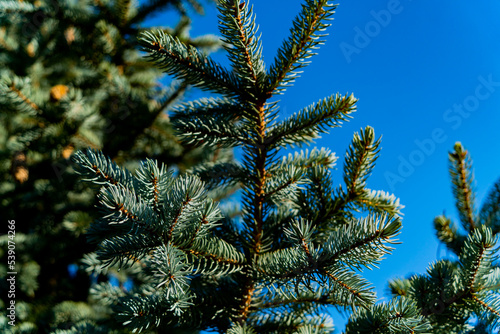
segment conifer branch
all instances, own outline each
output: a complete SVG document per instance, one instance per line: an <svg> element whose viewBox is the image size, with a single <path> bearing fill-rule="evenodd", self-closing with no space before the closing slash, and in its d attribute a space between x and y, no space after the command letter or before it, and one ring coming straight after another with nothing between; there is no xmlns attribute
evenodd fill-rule
<svg viewBox="0 0 500 334"><path fill-rule="evenodd" d="M134 182L131 173L120 168L100 151L96 151L88 148L85 152L79 151L72 156L72 160L75 164L77 168L77 173L87 178L85 180L98 184L105 185L103 184L120 185L126 187L130 187Z"/></svg>
<svg viewBox="0 0 500 334"><path fill-rule="evenodd" d="M14 0L8 0L2 2L0 8L0 13L10 14L15 13L28 13L36 11L37 9L33 4Z"/></svg>
<svg viewBox="0 0 500 334"><path fill-rule="evenodd" d="M243 297L241 311L239 312L238 321L239 324L243 324L247 319L249 315L250 311L250 309L255 292L255 285L253 281L249 280L248 281L245 287Z"/></svg>
<svg viewBox="0 0 500 334"><path fill-rule="evenodd" d="M262 238L264 222L264 210L266 179L266 160L268 152L266 146L264 145L266 133L266 123L265 100L261 100L257 106L257 110L258 114L255 126L257 139L259 146L253 148L255 160L255 171L252 200L251 204L253 207L252 215L253 225L253 239L247 261L250 263L253 259L250 257L259 257L262 245ZM251 276L248 276L243 295L242 306L242 310L240 316L240 323L244 322L247 318L249 314L249 308L251 304L255 288L255 284Z"/></svg>
<svg viewBox="0 0 500 334"><path fill-rule="evenodd" d="M305 217L321 230L318 233L322 234L336 218L343 214L340 209L340 205L336 205L339 200L331 194L335 194L332 183L331 174L329 170L323 166L319 165L312 168L307 169L307 174L306 176L308 180L304 187L306 189L301 189L295 201L295 205L299 206L303 216Z"/></svg>
<svg viewBox="0 0 500 334"><path fill-rule="evenodd" d="M160 102L156 112L156 117L153 118L155 119L160 115L172 105L179 99L182 97L188 87L188 85L184 82L183 82L178 85L174 86L175 87L171 93L165 98L161 101Z"/></svg>
<svg viewBox="0 0 500 334"><path fill-rule="evenodd" d="M124 27L122 26L124 26L128 23L129 15L132 3L132 1L130 0L117 0L114 5L115 6L114 10L117 16L117 20L118 26Z"/></svg>
<svg viewBox="0 0 500 334"><path fill-rule="evenodd" d="M252 202L253 208L253 219L255 223L253 233L253 241L252 250L253 254L257 255L260 253L264 221L264 212L265 192L267 179L266 162L268 153L268 149L265 144L265 140L267 131L265 101L261 101L257 108L257 120L255 125L255 129L257 138L257 144L253 147L255 158L255 182L253 186L253 198Z"/></svg>
<svg viewBox="0 0 500 334"><path fill-rule="evenodd" d="M224 264L228 264L234 266L239 266L241 270L242 269L243 269L247 266L239 259L233 259L224 257L219 254L217 254L201 250L198 250L190 248L185 248L181 246L181 247L178 248L188 253L197 257L201 257L207 259L220 263Z"/></svg>
<svg viewBox="0 0 500 334"><path fill-rule="evenodd" d="M278 147L288 145L301 145L317 138L319 133L325 133L331 128L337 127L350 118L350 114L355 111L355 104L357 100L352 95L342 97L336 94L322 100L317 103L305 108L279 124L270 129L269 139L267 143L270 147Z"/></svg>
<svg viewBox="0 0 500 334"><path fill-rule="evenodd" d="M328 149L322 148L320 150L314 149L310 151L306 149L305 151L296 152L293 154L291 153L287 156L283 157L281 165L286 166L292 165L309 170L317 166L320 166L326 168L333 168L338 158L335 154Z"/></svg>
<svg viewBox="0 0 500 334"><path fill-rule="evenodd" d="M341 291L338 296L339 300L344 303L353 305L358 302L362 307L367 307L367 305L373 304L375 301L374 295L368 290L366 290L367 284L359 279L356 274L341 271L337 272L337 273L331 270L320 270L320 273L328 277L332 281L335 286L339 287L340 291ZM348 280L358 283L358 286L350 285L346 279L348 274L353 276Z"/></svg>
<svg viewBox="0 0 500 334"><path fill-rule="evenodd" d="M219 2L220 19L222 23L220 30L225 39L227 50L234 69L243 82L245 82L247 87L245 87L250 95L260 94L265 76L265 69L262 59L260 38L257 34L257 29L255 26L255 20L247 2L241 2L238 0L225 0Z"/></svg>
<svg viewBox="0 0 500 334"><path fill-rule="evenodd" d="M323 44L323 38L327 35L317 33L324 31L330 24L325 23L334 13L336 6L328 3L328 0L320 0L316 1L310 0L306 0L306 4L302 5L302 10L298 16L294 19L292 28L290 30L290 37L284 41L273 64L270 69L269 76L268 90L269 94L278 94L294 81L299 69L307 65L307 59L316 54L312 50L317 49L319 45Z"/></svg>
<svg viewBox="0 0 500 334"><path fill-rule="evenodd" d="M157 212L159 212L160 208L160 204L159 200L160 196L158 177L152 175L153 177L151 181L151 185L152 189L151 192L153 196L152 201L154 209Z"/></svg>
<svg viewBox="0 0 500 334"><path fill-rule="evenodd" d="M239 88L239 84L234 75L228 72L210 58L191 46L187 46L175 38L160 31L156 31L155 34L148 32L143 33L141 40L142 44L149 53L149 58L156 63L169 74L185 81L191 85L198 87L228 96L232 96L240 94L245 95Z"/></svg>
<svg viewBox="0 0 500 334"><path fill-rule="evenodd" d="M14 83L12 83L9 87L8 85L9 90L15 94L15 96L16 96L37 113L41 113L42 112L39 106L28 98L23 92L16 87ZM39 125L42 126L43 128L43 125Z"/></svg>
<svg viewBox="0 0 500 334"><path fill-rule="evenodd" d="M199 100L183 103L173 108L173 114L170 118L174 124L182 120L182 121L187 122L194 116L202 116L211 117L218 121L230 123L236 122L239 118L242 107L240 102L237 100L229 98L203 98Z"/></svg>
<svg viewBox="0 0 500 334"><path fill-rule="evenodd" d="M383 214L385 213L396 216L401 216L401 210L404 206L400 205L399 199L394 196L383 191L372 191L365 188L360 196L356 197L356 204L364 209L377 214Z"/></svg>
<svg viewBox="0 0 500 334"><path fill-rule="evenodd" d="M453 189L453 193L455 197L456 205L459 212L460 218L464 227L468 231L473 231L476 227L474 208L474 193L472 187L473 178L472 173L472 166L469 154L460 143L456 143L454 147L455 151L449 154L450 166L450 175L452 179Z"/></svg>
<svg viewBox="0 0 500 334"><path fill-rule="evenodd" d="M354 199L361 194L361 190L365 187L367 177L370 175L373 168L379 152L380 139L376 140L373 128L367 126L365 129L355 134L352 142L346 154L346 158L344 168L344 181L347 187L346 200Z"/></svg>
<svg viewBox="0 0 500 334"><path fill-rule="evenodd" d="M500 311L492 307L483 301L478 298L474 293L472 296L472 298L473 300L478 303L485 309L489 312L495 315L500 318Z"/></svg>
<svg viewBox="0 0 500 334"><path fill-rule="evenodd" d="M484 250L481 250L477 257L475 261L475 265L472 269L472 273L469 273L469 278L466 284L467 289L471 291L475 291L474 286L478 277L479 272L481 263L483 260L484 254Z"/></svg>
<svg viewBox="0 0 500 334"><path fill-rule="evenodd" d="M306 183L305 174L305 169L300 167L290 166L279 164L280 165L270 166L269 171L276 169L276 173L269 172L269 176L268 181L266 188L265 198L269 199L277 196L277 201L280 201L281 197L286 197L290 199L292 193L303 184ZM279 195L283 193L283 196Z"/></svg>
<svg viewBox="0 0 500 334"><path fill-rule="evenodd" d="M410 279L396 278L390 280L388 286L388 290L393 297L405 297L409 295L409 290L411 287L411 283Z"/></svg>
<svg viewBox="0 0 500 334"><path fill-rule="evenodd" d="M108 174L107 174L100 169L99 168L97 165L91 165L92 169L96 175L97 178L102 178L107 182L111 184L117 185L118 183L118 181Z"/></svg>
<svg viewBox="0 0 500 334"><path fill-rule="evenodd" d="M266 199L287 188L293 185L298 183L299 180L293 179L289 179L291 180L288 180L284 183L269 191L265 194Z"/></svg>
<svg viewBox="0 0 500 334"><path fill-rule="evenodd" d="M491 188L486 199L481 208L479 216L479 222L483 225L490 227L494 233L500 232L500 179L498 179Z"/></svg>
<svg viewBox="0 0 500 334"><path fill-rule="evenodd" d="M280 249L262 254L258 257L256 264L256 270L262 274L269 277L280 280L288 280L293 279L310 272L314 272L317 268L314 264L309 262L304 256L305 252L296 247L290 247L288 248Z"/></svg>
<svg viewBox="0 0 500 334"><path fill-rule="evenodd" d="M245 182L248 177L248 171L241 166L232 162L224 162L220 163L209 163L196 167L191 170L192 173L200 177L202 181L204 181L209 189L215 189L220 186L228 186L240 183Z"/></svg>
<svg viewBox="0 0 500 334"><path fill-rule="evenodd" d="M289 305L298 305L306 307L310 307L310 304L329 306L334 305L343 306L347 306L349 307L354 305L347 305L333 298L329 291L324 291L327 289L321 288L319 290L312 293L307 289L301 290L297 296L292 296L289 298L277 298L262 304L258 306L263 312L265 309L278 308L285 308ZM363 305L355 302L354 306L361 306Z"/></svg>
<svg viewBox="0 0 500 334"><path fill-rule="evenodd" d="M484 226L480 226L471 233L465 243L460 256L460 260L463 267L462 278L464 286L467 292L473 293L477 291L476 289L480 286L484 276L488 273L492 260L493 248L496 244L496 240L493 236L490 229Z"/></svg>
<svg viewBox="0 0 500 334"><path fill-rule="evenodd" d="M246 140L241 135L241 131L237 127L230 123L223 123L216 119L210 116L206 116L199 114L201 115L192 115L188 121L181 119L175 119L175 124L177 128L177 133L180 139L184 141L187 144L193 144L212 145L216 144L220 147L231 147L242 143Z"/></svg>
<svg viewBox="0 0 500 334"><path fill-rule="evenodd" d="M117 263L120 268L125 268L139 262L143 258L148 255L149 252L159 246L161 242L159 238L153 238L148 234L137 234L133 235L118 236L105 240L99 245L99 249L97 251L97 258L103 262L105 266L112 266Z"/></svg>
<svg viewBox="0 0 500 334"><path fill-rule="evenodd" d="M208 219L206 218L208 218L207 214L204 214L201 218L200 222L196 228L187 246L187 247L191 247L195 242L199 235L203 229L204 226L208 226L210 223Z"/></svg>
<svg viewBox="0 0 500 334"><path fill-rule="evenodd" d="M167 171L166 168L163 164L159 167L157 163L148 159L146 161L142 162L140 167L136 174L136 178L140 186L138 190L138 195L142 197L144 201L150 203L153 207L154 212L158 215L162 216L163 202L165 199L165 193L172 183L172 173Z"/></svg>
<svg viewBox="0 0 500 334"><path fill-rule="evenodd" d="M384 244L389 243L395 244L393 237L399 234L402 225L400 219L395 219L391 221L391 217L383 217L376 217L375 220L379 220L378 224L366 219L356 224L344 225L338 231L331 234L330 238L325 246L329 254L326 258L325 265L334 265L339 261L358 269L361 269L360 265L367 266L374 265L380 260L382 256L390 252L391 248Z"/></svg>
<svg viewBox="0 0 500 334"><path fill-rule="evenodd" d="M174 113L171 118L172 122L177 129L178 136L187 143L196 143L206 145L211 145L216 144L218 148L222 148L226 146L232 146L243 143L246 139L242 136L240 127L238 125L238 119L240 116L241 104L232 99L218 99L203 99L196 101L182 104L174 109Z"/></svg>
<svg viewBox="0 0 500 334"><path fill-rule="evenodd" d="M270 312L260 316L256 316L249 320L249 322L258 333L282 333L305 334L325 334L333 332L332 319L326 314L318 314L312 310L311 313L316 313L316 314L307 317L306 310L302 309L297 309L292 311L297 315L292 317L289 312Z"/></svg>
<svg viewBox="0 0 500 334"><path fill-rule="evenodd" d="M453 222L448 218L442 215L434 218L434 225L438 239L445 243L448 248L453 251L456 255L460 254L466 239L462 234L458 232L457 228Z"/></svg>
<svg viewBox="0 0 500 334"><path fill-rule="evenodd" d="M339 196L332 204L325 208L324 217L332 217L342 215L350 203L358 204L362 207L369 203L365 201L370 197L367 197L366 180L370 175L373 168L379 152L380 139L376 140L373 128L368 126L359 133L355 133L353 140L347 151L344 166L344 180L347 189L345 191L341 188L338 190ZM380 196L375 197L377 201L382 205L372 206L368 206L368 208L383 213L399 215L401 207L398 201L390 197L385 196L385 193L379 193ZM349 223L349 219L344 219L344 223ZM359 198L362 201L358 202Z"/></svg>
<svg viewBox="0 0 500 334"><path fill-rule="evenodd" d="M99 197L104 212L109 213L104 217L109 221L109 225L123 225L129 227L129 233L133 234L142 233L148 233L153 237L161 237L162 222L157 221L155 212L140 198L126 188L118 185L112 185L101 190ZM122 228L116 230L121 232Z"/></svg>
<svg viewBox="0 0 500 334"><path fill-rule="evenodd" d="M396 333L429 334L432 328L427 320L418 313L413 302L407 298L399 298L387 303L375 305L368 309L359 308L350 318L346 328L345 334L356 333Z"/></svg>
<svg viewBox="0 0 500 334"><path fill-rule="evenodd" d="M168 234L168 240L172 240L173 239L172 236L175 228L179 219L183 213L183 210L186 210L190 204L190 203L193 199L189 197L189 195L188 194L182 203L175 216L174 217L173 221L171 224Z"/></svg>

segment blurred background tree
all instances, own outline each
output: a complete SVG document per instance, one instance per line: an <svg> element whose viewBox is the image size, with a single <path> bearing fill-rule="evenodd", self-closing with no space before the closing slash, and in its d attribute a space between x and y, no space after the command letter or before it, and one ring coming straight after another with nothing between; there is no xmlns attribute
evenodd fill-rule
<svg viewBox="0 0 500 334"><path fill-rule="evenodd" d="M43 332L70 327L81 319L106 321L106 312L87 302L91 280L81 265L82 256L95 248L85 240L83 233L95 218L95 189L77 180L69 161L73 151L88 147L102 150L120 164L130 166L147 157L154 157L181 172L201 161L209 161L216 153L219 159L232 159L229 150L200 150L179 142L174 135L166 111L178 102L189 87L181 81L163 82L161 70L143 59L137 40L148 19L155 14L167 10L175 11L180 19L171 26L157 28L206 53L218 49L221 43L217 37L210 35L193 38L189 37L190 17L203 13L203 8L197 0L153 0L138 2L127 0L97 0L93 1L49 0L18 1L2 0L0 4L0 182L0 208L2 219L15 220L16 272L17 332ZM2 245L0 270L3 307L7 301L5 276L8 271L5 251L8 239L5 234L0 239ZM113 272L93 277L94 281L112 280L123 289L127 289L127 273ZM6 324L7 318L1 315L0 328L12 328Z"/></svg>

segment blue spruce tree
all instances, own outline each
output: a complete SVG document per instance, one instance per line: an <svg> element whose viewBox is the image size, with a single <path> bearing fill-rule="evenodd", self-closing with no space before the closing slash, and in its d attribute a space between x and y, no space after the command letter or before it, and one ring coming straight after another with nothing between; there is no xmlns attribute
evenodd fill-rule
<svg viewBox="0 0 500 334"><path fill-rule="evenodd" d="M242 153L241 162L215 160L180 173L170 170L161 162L147 159L134 173L120 167L97 150L80 151L73 158L84 178L100 186L99 199L102 215L90 228L88 238L98 245L96 253L88 256L87 263L98 271L115 266L135 273L135 287L130 293L105 285L95 286L96 297L105 300L113 307L117 320L133 331L146 331L154 327L168 332L175 328L214 330L220 333L330 333L334 330L328 307L354 312L345 333L433 333L433 320L422 311L421 303L427 295L414 298L399 296L389 303L377 304L372 286L362 275L363 269L375 267L385 255L391 252L401 228L401 206L397 198L387 192L368 189L367 181L380 151L380 141L369 126L355 133L343 161L343 179L340 185L331 173L339 158L326 148L300 151L286 155L280 153L289 147L300 147L351 118L357 100L351 95L334 94L300 110L286 119L280 118L279 98L294 81L322 43L336 7L325 0L306 0L292 24L289 37L284 41L270 67L264 64L260 38L252 9L248 3L237 0L221 0L219 4L221 28L232 69L226 69L204 54L161 31L143 33L141 43L151 59L166 72L187 83L213 93L218 96L183 104L174 110L171 117L178 135L185 143L204 148L239 148ZM491 239L486 229L478 229L464 245L467 251L455 283L476 284L475 277L485 279L490 263L478 261L479 254L492 258ZM236 187L240 188L240 207L233 208L218 202Z"/></svg>

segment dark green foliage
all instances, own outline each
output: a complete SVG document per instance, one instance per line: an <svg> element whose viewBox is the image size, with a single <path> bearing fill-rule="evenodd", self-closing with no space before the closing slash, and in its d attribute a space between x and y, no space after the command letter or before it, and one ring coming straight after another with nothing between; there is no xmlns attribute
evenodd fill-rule
<svg viewBox="0 0 500 334"><path fill-rule="evenodd" d="M287 119L279 120L279 104L272 97L284 93L322 42L335 7L324 0L305 2L272 66L266 70L262 57L262 48L251 7L247 2L224 0L219 3L221 28L232 69L225 69L201 52L160 31L144 32L141 43L151 59L169 74L221 96L187 103L175 109L172 120L183 142L207 149L241 147L242 162L234 162L223 157L191 168L184 174L176 175L166 172L162 164L147 159L134 174L112 163L102 153L90 150L78 152L73 158L84 178L102 186L99 197L102 214L89 231L91 238L99 243L97 253L86 258L88 264L100 272L111 265L128 270L138 284L131 293L122 294L105 285L94 288L95 295L113 305L116 316L127 328L140 331L156 327L169 333L177 328L208 329L231 333L331 333L333 326L327 307L332 306L342 310L367 309L377 300L373 288L361 274L364 269L374 267L390 252L401 227L399 202L394 196L367 188L367 180L378 156L380 141L370 126L356 133L345 156L343 186L338 186L331 173L338 157L326 149L297 152L280 158L280 150L288 146L300 146L348 120L355 109L356 99L351 95L334 95L299 111ZM378 306L374 315L401 331L407 324L419 332L428 327L410 303L400 303L392 307ZM229 193L238 187L242 190L235 199L242 203L239 209L229 208L219 203L220 194ZM394 320L387 318L387 310L396 307L404 315Z"/></svg>
<svg viewBox="0 0 500 334"><path fill-rule="evenodd" d="M163 33L174 35L192 48L199 47L208 52L220 46L220 41L215 36L188 37L189 19L184 15L189 7L202 10L197 1L176 0L136 2L126 0L108 1L33 0L21 1L1 0L0 5L0 207L3 219L16 220L16 253L18 322L14 330L20 333L29 331L48 332L55 329L86 328L103 325L102 332L111 331L113 325L109 323L109 311L95 303L87 304L90 281L88 274L81 267L73 277L68 273L68 265L80 265L80 259L94 248L86 242L84 234L98 215L95 209L96 188L78 182L69 159L73 151L89 147L102 150L110 157L107 167L100 165L104 172L109 171L112 178L125 183L134 178L129 174L113 174L115 163L135 165L146 156L159 158L182 171L201 161L212 159L215 150L203 150L181 144L175 136L169 119L165 112L176 104L189 86L184 82L161 84L162 72L142 58L138 41L144 20L163 9L175 10L181 19L177 26L161 28ZM0 277L5 281L7 236L1 236ZM91 316L61 321L63 312L74 315L80 311ZM127 274L109 271L125 283ZM218 155L231 159L231 152L219 150ZM13 329L4 324L2 314L0 332ZM2 310L8 301L6 294L2 292ZM137 182L152 183L147 174ZM102 240L99 234L93 233L90 241ZM140 194L151 202L154 194ZM104 273L97 279L107 281ZM128 331L114 325L118 332Z"/></svg>
<svg viewBox="0 0 500 334"><path fill-rule="evenodd" d="M370 309L360 309L351 316L353 320L349 322L346 328L346 333L365 333L388 334L427 333L432 333L429 326L418 312L415 306L408 299L397 299L387 304L379 304L374 306Z"/></svg>

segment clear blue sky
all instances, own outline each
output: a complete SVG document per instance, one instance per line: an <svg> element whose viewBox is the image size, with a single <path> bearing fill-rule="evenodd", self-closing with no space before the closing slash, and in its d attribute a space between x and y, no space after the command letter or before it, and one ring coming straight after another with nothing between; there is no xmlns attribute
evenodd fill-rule
<svg viewBox="0 0 500 334"><path fill-rule="evenodd" d="M370 188L393 192L405 206L401 244L382 262L380 269L363 273L376 287L379 298L384 298L387 279L414 273L424 273L430 262L448 255L443 247L439 248L432 225L433 218L446 210L447 216L456 217L449 179L447 155L456 141L461 141L472 154L475 170L477 199L480 204L489 188L500 176L500 146L498 141L500 117L500 3L496 1L479 1L475 3L448 0L438 1L423 0L377 1L340 1L326 43L303 74L282 98L281 110L288 115L332 93L353 93L360 100L353 120L317 141L316 146L328 147L342 157L355 131L367 125L374 127L376 134L382 136L382 152L372 176L367 183ZM301 0L253 0L253 4L262 37L266 64L271 64L277 49L288 33L292 20L299 11ZM208 33L217 34L217 11L209 6L204 17L194 17L192 36ZM168 17L156 17L150 24L170 24ZM343 319L334 315L338 332L344 328ZM217 59L224 59L223 53L213 55ZM422 149L417 142L426 144Z"/></svg>

